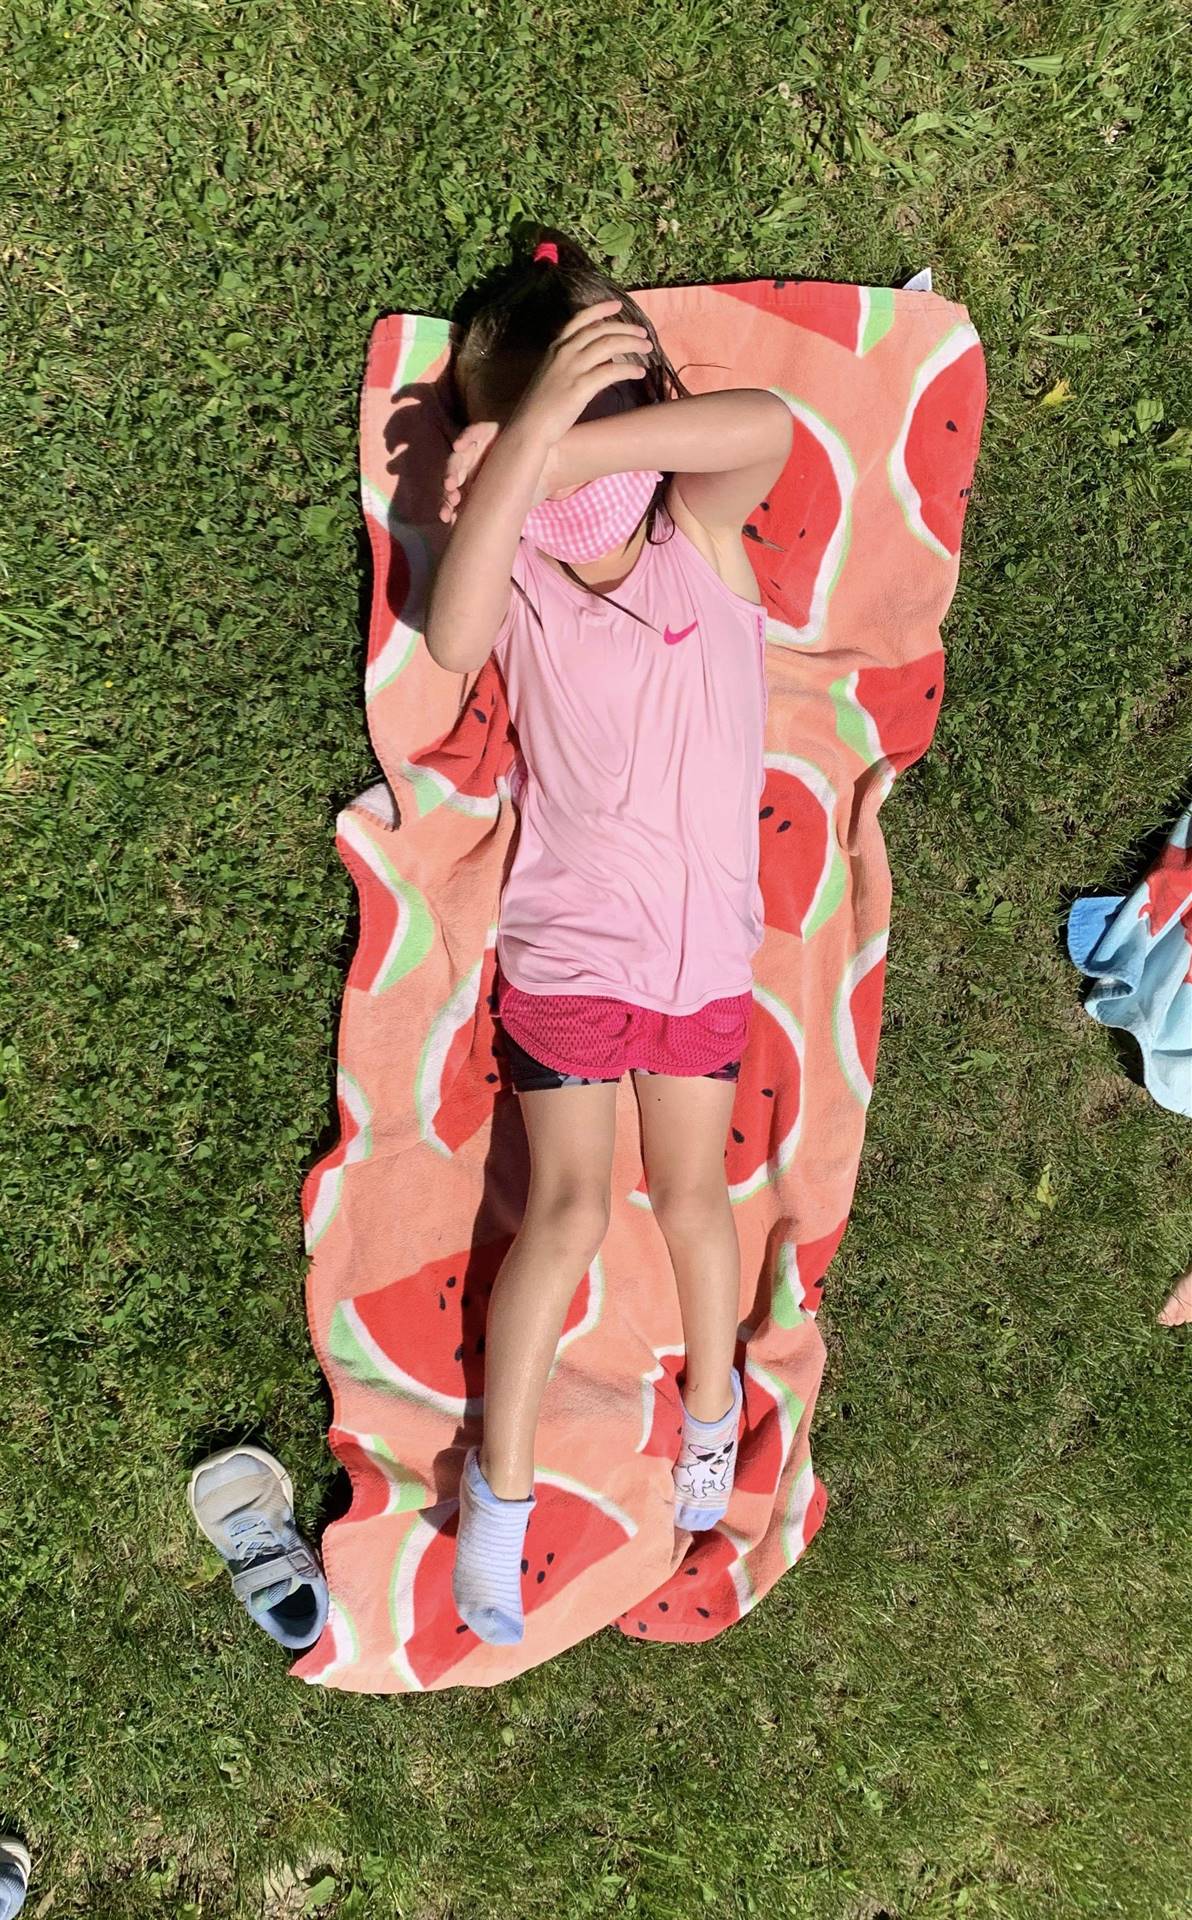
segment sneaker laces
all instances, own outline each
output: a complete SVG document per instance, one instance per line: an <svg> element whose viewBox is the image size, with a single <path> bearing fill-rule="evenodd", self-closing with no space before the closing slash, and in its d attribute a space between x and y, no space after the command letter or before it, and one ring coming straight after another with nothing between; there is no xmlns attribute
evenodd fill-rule
<svg viewBox="0 0 1192 1920"><path fill-rule="evenodd" d="M229 1519L226 1523L228 1533L236 1550L238 1567L244 1571L266 1559L276 1558L285 1551L285 1545L267 1517L261 1514L246 1513Z"/></svg>

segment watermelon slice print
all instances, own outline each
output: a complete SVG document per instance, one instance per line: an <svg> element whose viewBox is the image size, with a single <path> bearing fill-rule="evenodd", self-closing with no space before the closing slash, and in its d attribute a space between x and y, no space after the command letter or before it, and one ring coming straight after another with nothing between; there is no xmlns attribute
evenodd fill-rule
<svg viewBox="0 0 1192 1920"><path fill-rule="evenodd" d="M831 596L839 579L850 544L852 504L856 483L856 466L843 438L821 415L781 388L771 387L790 409L795 424L791 451L782 473L750 527L756 535L782 549L777 568L766 566L767 546L760 546L755 564L767 606L766 641L783 645L806 647L818 642L824 632Z"/></svg>
<svg viewBox="0 0 1192 1920"><path fill-rule="evenodd" d="M827 1489L816 1476L809 1456L793 1479L783 1518L782 1537L783 1554L788 1571L797 1562L821 1525L828 1503Z"/></svg>
<svg viewBox="0 0 1192 1920"><path fill-rule="evenodd" d="M414 1273L337 1305L332 1317L329 1342L331 1356L355 1382L431 1408L462 1421L481 1417L483 1407L484 1349L488 1306L494 1282L514 1236L505 1237L429 1262ZM604 1302L604 1269L598 1254L573 1294L548 1380L553 1378L563 1349L598 1325Z"/></svg>
<svg viewBox="0 0 1192 1920"><path fill-rule="evenodd" d="M616 1617L613 1623L629 1638L649 1638L652 1634L667 1642L696 1642L710 1639L749 1613L761 1595L748 1565L754 1545L748 1536L720 1522L708 1531L691 1535L692 1544L677 1570L652 1593ZM781 1514L781 1547L786 1570L796 1563L820 1527L829 1502L825 1488L815 1475L809 1455L792 1478Z"/></svg>
<svg viewBox="0 0 1192 1920"><path fill-rule="evenodd" d="M488 929L481 959L465 974L445 1004L432 1017L418 1058L414 1091L420 1138L444 1157L450 1158L489 1120L499 1099L512 1097L512 1084L493 1009L497 968L495 922Z"/></svg>
<svg viewBox="0 0 1192 1920"><path fill-rule="evenodd" d="M419 1512L398 1548L390 1583L390 1614L395 1640L391 1663L410 1690L435 1687L468 1654L484 1642L458 1617L451 1588L459 1517L458 1497ZM598 1491L569 1476L536 1467L534 1486L537 1502L527 1522L521 1584L522 1609L526 1617L556 1599L593 1567L611 1558L638 1530L632 1517Z"/></svg>
<svg viewBox="0 0 1192 1920"><path fill-rule="evenodd" d="M729 1196L735 1206L768 1184L775 1183L791 1162L801 1133L804 1032L789 1008L778 996L754 982L750 1036L742 1059L725 1156Z"/></svg>
<svg viewBox="0 0 1192 1920"><path fill-rule="evenodd" d="M981 345L973 325L964 322L950 331L917 370L903 423L887 462L889 480L911 533L941 559L954 560L959 554L963 522L971 487L986 397L986 376Z"/></svg>
<svg viewBox="0 0 1192 1920"><path fill-rule="evenodd" d="M800 1245L788 1240L780 1244L776 1260L773 1289L769 1311L774 1324L791 1330L807 1315L814 1316L821 1303L824 1276L842 1240L847 1224L847 1215L829 1235Z"/></svg>
<svg viewBox="0 0 1192 1920"><path fill-rule="evenodd" d="M831 917L844 897L846 876L835 825L837 794L828 777L809 761L796 755L773 753L765 755L765 781L759 813L759 873L766 925L809 939Z"/></svg>
<svg viewBox="0 0 1192 1920"><path fill-rule="evenodd" d="M790 1163L798 1143L802 1122L802 1067L804 1051L804 1032L788 1006L777 996L754 981L750 1033L740 1067L725 1154L725 1167L730 1201L737 1206L764 1187L777 1181ZM627 1197L631 1205L649 1210L647 1177L644 1169L636 1187Z"/></svg>
<svg viewBox="0 0 1192 1920"><path fill-rule="evenodd" d="M337 1069L337 1100L339 1136L333 1148L312 1167L303 1183L301 1197L306 1253L312 1253L338 1212L346 1166L368 1159L372 1153L371 1110L362 1088L352 1075L341 1064Z"/></svg>
<svg viewBox="0 0 1192 1920"><path fill-rule="evenodd" d="M495 819L502 801L497 781L507 776L516 752L507 727L507 705L496 665L490 657L481 670L470 699L447 733L410 759L399 760L398 769L413 787L418 814L423 817L442 804L477 819Z"/></svg>
<svg viewBox="0 0 1192 1920"><path fill-rule="evenodd" d="M673 1463L677 1459L682 1435L683 1410L678 1378L685 1365L685 1346L656 1349L654 1367L642 1376L642 1430L634 1450L645 1455L665 1457Z"/></svg>
<svg viewBox="0 0 1192 1920"><path fill-rule="evenodd" d="M937 649L915 660L894 666L861 669L833 682L830 688L839 739L869 766L884 760L887 764L887 791L896 773L905 770L925 753L934 734L943 693L945 666L943 649Z"/></svg>
<svg viewBox="0 0 1192 1920"><path fill-rule="evenodd" d="M334 1423L328 1431L328 1443L335 1456L348 1473L352 1484L352 1520L366 1520L421 1508L433 1497L433 1491L421 1476L398 1461L382 1436L357 1432Z"/></svg>
<svg viewBox="0 0 1192 1920"><path fill-rule="evenodd" d="M888 334L894 323L893 289L836 283L803 282L780 279L738 286L721 282L714 290L727 293L749 305L831 340L857 357L864 356Z"/></svg>
<svg viewBox="0 0 1192 1920"><path fill-rule="evenodd" d="M366 365L365 382L367 387L378 388L396 398L396 390L421 379L450 345L451 330L449 321L435 316L403 315L374 331Z"/></svg>
<svg viewBox="0 0 1192 1920"><path fill-rule="evenodd" d="M742 1373L743 1411L732 1495L739 1493L762 1495L771 1505L775 1498L806 1406L800 1396L786 1386L779 1374L746 1357Z"/></svg>
<svg viewBox="0 0 1192 1920"><path fill-rule="evenodd" d="M742 1376L742 1414L733 1492L764 1493L773 1501L803 1410L803 1402L777 1376L748 1357L747 1347L740 1347L734 1360ZM663 1457L673 1464L677 1457L682 1435L683 1408L678 1379L685 1365L684 1347L659 1349L654 1368L643 1376L643 1431L635 1450L649 1456Z"/></svg>
<svg viewBox="0 0 1192 1920"><path fill-rule="evenodd" d="M888 930L884 930L867 941L846 968L833 1005L833 1033L837 1056L847 1085L864 1108L871 1100L879 1042Z"/></svg>
<svg viewBox="0 0 1192 1920"><path fill-rule="evenodd" d="M348 976L348 987L371 994L385 992L424 961L434 942L434 922L422 891L401 876L386 857L356 810L344 809L337 818L336 848L356 887L360 913L360 935Z"/></svg>
<svg viewBox="0 0 1192 1920"><path fill-rule="evenodd" d="M720 1522L710 1529L692 1535L692 1545L678 1568L651 1594L620 1614L613 1623L630 1638L649 1638L654 1631L665 1641L697 1642L709 1639L750 1612L758 1597L746 1561L747 1539Z"/></svg>
<svg viewBox="0 0 1192 1920"><path fill-rule="evenodd" d="M361 486L364 510L376 524L375 543L385 555L384 585L375 599L365 674L366 705L394 682L407 667L421 643L425 609L433 562L427 540L415 527L391 521L389 502L367 481Z"/></svg>

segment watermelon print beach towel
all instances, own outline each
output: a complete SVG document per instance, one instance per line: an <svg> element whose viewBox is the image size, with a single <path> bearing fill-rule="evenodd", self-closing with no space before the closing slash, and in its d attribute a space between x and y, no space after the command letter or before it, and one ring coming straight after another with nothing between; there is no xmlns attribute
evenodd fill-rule
<svg viewBox="0 0 1192 1920"><path fill-rule="evenodd" d="M927 291L770 280L638 293L692 392L746 384L779 388L796 421L790 462L749 526L749 548L767 611L768 715L759 861L767 933L755 957L755 1015L732 1114L725 1159L741 1246L739 1365L745 1398L735 1485L725 1521L703 1535L674 1528L672 1470L680 1435L681 1318L665 1241L649 1207L632 1076L619 1083L610 1229L574 1296L543 1400L522 1586L527 1630L517 1646L489 1647L459 1620L449 1592L464 1451L481 1432L486 1298L525 1206L528 1148L492 1008L499 895L516 834L516 743L496 662L467 677L439 668L420 637L428 586L448 532L436 515L453 422L447 410L448 322L405 314L382 317L370 340L361 406L361 484L375 570L366 687L369 731L384 778L339 813L336 845L357 889L361 924L338 1027L338 1137L303 1184L309 1325L335 1403L328 1443L351 1477L351 1507L322 1540L332 1604L325 1634L290 1670L307 1682L375 1694L497 1684L610 1625L635 1640L705 1642L744 1616L799 1559L823 1521L828 1495L812 1464L811 1425L826 1350L815 1320L825 1274L847 1225L877 1058L891 888L878 812L897 774L928 749L944 689L940 625L953 595L986 395L983 351L965 308Z"/></svg>

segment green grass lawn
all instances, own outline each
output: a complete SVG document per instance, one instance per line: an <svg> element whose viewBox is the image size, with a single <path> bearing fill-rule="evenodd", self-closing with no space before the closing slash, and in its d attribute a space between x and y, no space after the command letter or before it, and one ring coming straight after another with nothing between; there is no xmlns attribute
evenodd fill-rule
<svg viewBox="0 0 1192 1920"><path fill-rule="evenodd" d="M1062 937L1071 897L1135 882L1190 792L1188 304L1192 77L1179 4L690 5L348 0L14 0L0 23L6 216L0 225L4 887L0 1600L0 1814L36 1851L29 1915L559 1920L608 1912L668 1920L902 1920L1192 1916L1188 1336L1153 1319L1192 1251L1192 1128L1145 1095L1131 1048L1088 1019ZM931 264L939 293L966 303L985 345L990 389L935 744L883 811L896 889L881 1060L852 1220L820 1315L830 1352L813 1444L833 1504L809 1555L743 1623L703 1649L636 1646L611 1629L500 1689L371 1700L304 1687L238 1610L184 1503L188 1468L213 1445L253 1436L292 1466L301 1524L314 1531L337 1496L325 1398L305 1325L299 1184L331 1135L335 1021L355 923L352 887L332 845L335 811L374 776L362 698L365 561L356 491L357 392L369 326L387 308L445 311L523 213L572 229L634 286L780 274L890 285Z"/></svg>

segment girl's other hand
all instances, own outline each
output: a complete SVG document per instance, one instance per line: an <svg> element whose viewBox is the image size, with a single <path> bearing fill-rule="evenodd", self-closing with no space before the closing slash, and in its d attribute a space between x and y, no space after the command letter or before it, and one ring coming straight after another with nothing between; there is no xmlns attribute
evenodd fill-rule
<svg viewBox="0 0 1192 1920"><path fill-rule="evenodd" d="M618 317L622 311L620 299L612 298L581 310L561 327L507 424L540 438L544 447L552 447L568 432L597 393L628 378L643 378L646 368L629 356L650 352L650 336L647 328Z"/></svg>
<svg viewBox="0 0 1192 1920"><path fill-rule="evenodd" d="M457 519L465 490L472 482L501 431L500 423L493 421L471 423L454 441L445 472L443 490L444 498L439 517L450 525ZM540 470L530 505L537 505L552 492L556 484L557 452L554 446L543 449Z"/></svg>
<svg viewBox="0 0 1192 1920"><path fill-rule="evenodd" d="M461 503L464 489L479 469L499 431L499 423L494 421L472 423L454 440L445 471L443 491L444 500L439 517L450 525L455 522Z"/></svg>

